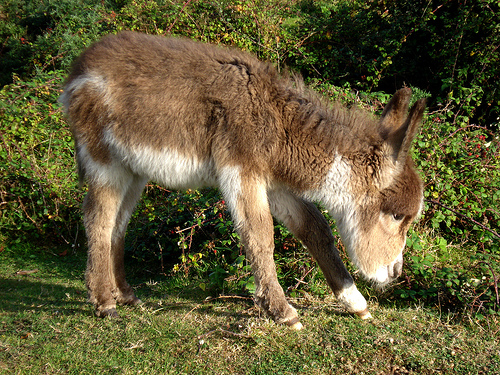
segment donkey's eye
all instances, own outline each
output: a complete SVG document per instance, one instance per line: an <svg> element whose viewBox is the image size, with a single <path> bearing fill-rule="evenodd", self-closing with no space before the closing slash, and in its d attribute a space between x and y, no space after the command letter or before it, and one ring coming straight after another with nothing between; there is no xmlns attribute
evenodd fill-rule
<svg viewBox="0 0 500 375"><path fill-rule="evenodd" d="M406 215L400 214L393 214L393 216L394 220L399 221L403 220L405 216Z"/></svg>

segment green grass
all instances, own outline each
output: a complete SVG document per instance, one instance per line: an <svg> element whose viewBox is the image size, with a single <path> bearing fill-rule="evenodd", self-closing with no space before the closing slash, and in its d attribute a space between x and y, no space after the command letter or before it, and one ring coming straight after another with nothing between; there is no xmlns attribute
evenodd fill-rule
<svg viewBox="0 0 500 375"><path fill-rule="evenodd" d="M436 373L461 374L500 374L499 320L493 315L480 323L426 307L412 306L397 308L379 304L372 297L370 307L375 319L365 322L345 313L330 295L321 300L310 296L292 300L298 309L305 328L298 333L278 325L262 315L249 298L214 298L197 287L199 280L159 276L152 279L136 271L131 282L144 303L141 307L119 307L120 319L99 319L94 316L92 307L87 303L83 277L86 257L81 252L59 257L59 249L44 250L26 244L26 247L6 248L0 253L0 374L94 374L98 373L135 374L173 373L178 374L323 374L327 373L370 374L429 374ZM26 275L17 274L21 271L35 271Z"/></svg>

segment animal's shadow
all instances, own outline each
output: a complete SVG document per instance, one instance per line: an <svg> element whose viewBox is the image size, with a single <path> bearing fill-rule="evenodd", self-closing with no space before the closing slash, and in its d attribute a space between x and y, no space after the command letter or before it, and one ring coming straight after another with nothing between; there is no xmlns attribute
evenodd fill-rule
<svg viewBox="0 0 500 375"><path fill-rule="evenodd" d="M94 315L94 308L87 300L87 292L84 285L75 286L57 282L34 273L26 275L14 275L10 277L0 276L0 311L11 314L20 313L26 311L42 312L54 315L78 315L85 316ZM167 277L155 277L154 279L137 276L130 281L138 296L144 301L142 305L151 313L169 314L169 312L185 313L202 312L230 318L243 317L253 315L245 312L254 308L254 303L251 297L239 296L219 296L215 293L205 292L192 283L173 287ZM117 308L120 316L125 317L131 313L133 309L139 309L140 307L123 306Z"/></svg>
<svg viewBox="0 0 500 375"><path fill-rule="evenodd" d="M23 275L0 276L0 311L13 314L25 311L36 311L55 315L94 316L94 308L87 300L87 293L83 279L86 260L83 252L79 252L62 257L42 251L36 254L36 262L19 255L8 261L19 265L23 269L38 269L40 271ZM202 290L198 284L203 280L175 278L153 271L151 266L136 264L132 267L133 260L127 258L127 269L130 284L143 302L141 306L145 308L144 314L152 313L157 314L203 314L227 318L228 324L258 316L266 319L266 314L255 305L253 298L249 295L221 294L213 289ZM302 316L313 314L319 308L335 316L351 315L341 308L327 303L320 307L314 307L293 298L290 302L296 307ZM118 312L123 319L141 307L118 306Z"/></svg>
<svg viewBox="0 0 500 375"><path fill-rule="evenodd" d="M87 310L85 300L81 297L85 292L78 287L62 285L38 278L26 276L21 276L14 278L8 278L0 277L0 311L9 312L13 313L31 310L51 312L57 314L80 314Z"/></svg>

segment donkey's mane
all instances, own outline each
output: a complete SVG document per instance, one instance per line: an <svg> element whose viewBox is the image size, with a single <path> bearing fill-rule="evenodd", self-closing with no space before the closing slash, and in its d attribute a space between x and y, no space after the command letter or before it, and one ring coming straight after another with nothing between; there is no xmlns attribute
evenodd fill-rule
<svg viewBox="0 0 500 375"><path fill-rule="evenodd" d="M282 82L285 112L287 108L295 110L293 116L287 120L285 115L283 121L287 121L289 126L297 130L308 131L316 134L318 139L322 139L322 144L328 145L329 150L333 148L344 154L366 151L370 146L374 146L382 143L382 139L378 131L378 121L372 113L356 105L349 107L337 101L332 103L328 98L307 87L300 75L288 73L280 75Z"/></svg>

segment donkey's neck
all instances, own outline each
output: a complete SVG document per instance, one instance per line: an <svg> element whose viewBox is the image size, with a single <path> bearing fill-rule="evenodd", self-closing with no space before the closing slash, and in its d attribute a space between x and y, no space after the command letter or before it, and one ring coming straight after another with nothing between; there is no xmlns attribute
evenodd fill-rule
<svg viewBox="0 0 500 375"><path fill-rule="evenodd" d="M327 103L313 93L293 93L288 99L282 110L282 119L283 138L278 151L277 163L278 177L284 177L286 183L296 188L301 192L317 190L322 190L326 180L339 187L332 187L341 191L345 190L349 174L345 172L351 169L352 160L366 154L372 145L380 141L375 133L376 125L373 118L360 109L349 109L339 104L333 104Z"/></svg>
<svg viewBox="0 0 500 375"><path fill-rule="evenodd" d="M308 200L321 203L335 220L339 232L352 259L356 261L356 254L352 253L356 241L359 236L357 232L359 218L356 215L357 210L356 203L356 197L352 188L353 178L353 166L350 160L338 153L336 153L326 175L319 186L303 192L302 196Z"/></svg>
<svg viewBox="0 0 500 375"><path fill-rule="evenodd" d="M339 218L349 216L349 211L353 210L355 202L351 187L353 176L353 168L350 160L338 153L335 153L326 174L321 180L319 184L303 192L303 195L310 200L314 201L321 202L334 218Z"/></svg>

